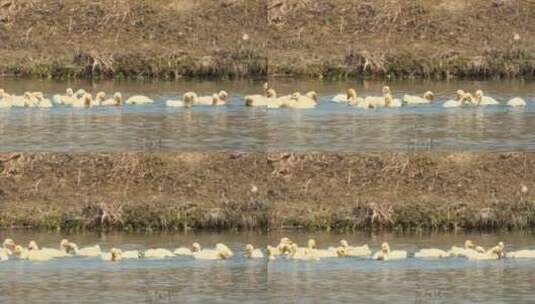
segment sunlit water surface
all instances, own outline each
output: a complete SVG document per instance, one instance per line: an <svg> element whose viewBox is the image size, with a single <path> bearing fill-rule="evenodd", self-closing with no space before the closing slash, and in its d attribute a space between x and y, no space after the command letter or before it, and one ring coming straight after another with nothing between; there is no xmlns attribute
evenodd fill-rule
<svg viewBox="0 0 535 304"><path fill-rule="evenodd" d="M469 150L488 151L535 150L535 81L490 81L430 82L420 81L388 82L399 99L405 94L421 95L426 90L435 91L436 101L433 105L410 106L397 109L360 110L328 101L336 94L342 93L349 87L356 87L360 96L379 95L383 84L379 82L333 82L278 80L270 82L280 95L298 91L316 90L319 94L321 104L314 110L271 109L249 108L243 106L243 95L262 92L262 82L232 82L102 82L98 83L15 80L0 79L0 86L10 93L21 94L25 91L43 91L47 97L64 92L67 87L83 88L93 93L103 90L109 94L119 90L126 97L136 94L145 94L156 100L154 104L142 106L102 107L87 109L76 109L66 106L59 106L51 109L19 108L0 110L0 151L227 151L232 150L251 151L337 151ZM452 98L457 88L472 92L479 89L503 102L515 96L523 97L529 103L525 109L510 109L504 105L475 108L443 109L440 104ZM231 103L223 107L167 108L165 100L178 98L186 91L195 91L202 95L211 94L221 89L231 92Z"/></svg>
<svg viewBox="0 0 535 304"><path fill-rule="evenodd" d="M484 246L490 246L501 240L506 241L506 250L535 249L535 236L532 232L497 234L388 235L309 233L273 233L267 234L247 233L157 234L65 235L44 233L8 232L3 231L0 238L11 237L23 245L34 238L41 246L57 247L61 238L67 237L81 245L100 244L105 251L113 246L125 249L139 249L155 247L175 248L179 246L188 246L196 240L206 247L212 247L218 242L225 242L236 253L232 259L224 261L198 261L185 257L178 257L161 260L127 260L115 263L105 262L97 258L81 258L61 259L49 262L9 261L0 263L0 303L272 303L330 303L335 302L358 303L533 303L535 299L535 260L468 261L462 258L435 260L408 259L401 261L379 262L367 259L348 258L342 259L324 259L316 262L249 260L244 259L242 249L247 242L260 247L277 243L282 236L287 236L304 245L309 237L314 237L320 247L334 246L342 238L353 244L368 243L374 252L382 241L388 241L394 249L403 249L412 253L420 248L436 247L446 249L454 245L460 246L468 238Z"/></svg>

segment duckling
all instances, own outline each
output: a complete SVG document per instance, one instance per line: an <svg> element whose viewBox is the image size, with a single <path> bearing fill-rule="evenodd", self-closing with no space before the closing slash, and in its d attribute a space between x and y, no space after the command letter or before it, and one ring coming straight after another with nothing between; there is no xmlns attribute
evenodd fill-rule
<svg viewBox="0 0 535 304"><path fill-rule="evenodd" d="M62 95L58 94L54 95L53 98L54 103L62 105L71 105L76 99L72 88L68 88L66 91L66 95Z"/></svg>
<svg viewBox="0 0 535 304"><path fill-rule="evenodd" d="M331 100L332 102L343 103L349 103L351 100L352 95L350 95L350 92L354 92L354 96L356 97L356 90L352 88L350 88L346 90L346 94L338 94L334 96L333 97Z"/></svg>
<svg viewBox="0 0 535 304"><path fill-rule="evenodd" d="M215 249L204 249L197 252L194 252L192 255L193 258L199 260L224 260L228 259L233 256L232 252L226 245L222 244L217 244Z"/></svg>
<svg viewBox="0 0 535 304"><path fill-rule="evenodd" d="M384 107L400 107L402 102L398 99L394 99L391 94L391 90L389 86L384 86L383 89L383 95L382 97L370 96L366 97L365 102L375 108Z"/></svg>
<svg viewBox="0 0 535 304"><path fill-rule="evenodd" d="M14 250L15 250L16 246L15 241L14 243L13 239L8 238L3 241L3 248L5 252L9 255L12 255Z"/></svg>
<svg viewBox="0 0 535 304"><path fill-rule="evenodd" d="M327 249L317 249L316 247L316 243L314 239L310 239L308 242L308 248L313 256L317 257L318 258L333 258L340 257L341 255L338 249L340 248L336 248L330 247Z"/></svg>
<svg viewBox="0 0 535 304"><path fill-rule="evenodd" d="M112 248L109 253L102 253L101 255L101 259L105 261L113 262L117 262L122 260L123 256L122 258L123 253L121 249L113 248Z"/></svg>
<svg viewBox="0 0 535 304"><path fill-rule="evenodd" d="M278 98L275 89L267 89L265 95L248 95L244 97L245 102L245 106L252 107L258 107L277 108L281 107L284 101L290 98Z"/></svg>
<svg viewBox="0 0 535 304"><path fill-rule="evenodd" d="M28 247L28 259L31 260L44 261L49 260L55 258L59 258L66 257L70 256L70 255L60 250L49 248L40 248L34 240L33 240L29 242Z"/></svg>
<svg viewBox="0 0 535 304"><path fill-rule="evenodd" d="M86 247L79 249L78 250L78 246L75 244L74 243L75 248L75 252L78 256L87 257L96 257L101 256L102 252L100 247L99 245L89 246L91 247Z"/></svg>
<svg viewBox="0 0 535 304"><path fill-rule="evenodd" d="M297 243L292 243L290 246L290 253L288 254L288 258L290 259L308 261L318 261L319 257L314 255L311 249L309 248L298 247Z"/></svg>
<svg viewBox="0 0 535 304"><path fill-rule="evenodd" d="M340 243L340 247L344 248L345 254L346 256L357 257L362 257L371 256L372 253L368 245L366 243L365 245L356 247L350 246L346 240L341 240Z"/></svg>
<svg viewBox="0 0 535 304"><path fill-rule="evenodd" d="M36 102L34 104L35 107L44 108L49 108L53 107L53 106L52 102L48 99L44 98L43 94L41 92L37 92L33 94L33 96L36 100Z"/></svg>
<svg viewBox="0 0 535 304"><path fill-rule="evenodd" d="M282 104L282 107L285 107L299 109L310 109L315 108L317 104L316 101L308 96L304 95L302 95L298 92L292 94L290 100Z"/></svg>
<svg viewBox="0 0 535 304"><path fill-rule="evenodd" d="M269 245L266 248L267 255L269 260L273 260L282 255L282 254L278 247L273 247Z"/></svg>
<svg viewBox="0 0 535 304"><path fill-rule="evenodd" d="M466 100L466 93L462 90L457 90L456 95L456 99L454 100L450 100L446 102L442 105L444 108L461 107L464 103Z"/></svg>
<svg viewBox="0 0 535 304"><path fill-rule="evenodd" d="M525 107L526 105L526 104L525 100L519 97L515 97L507 102L507 106L512 107Z"/></svg>
<svg viewBox="0 0 535 304"><path fill-rule="evenodd" d="M488 96L484 96L484 94L482 90L477 90L475 93L474 99L474 103L477 105L481 106L490 105L497 105L500 103L497 101L493 98Z"/></svg>
<svg viewBox="0 0 535 304"><path fill-rule="evenodd" d="M197 99L198 98L196 93L192 92L188 92L183 95L183 100L168 100L165 104L169 107L191 107L192 105L196 103Z"/></svg>
<svg viewBox="0 0 535 304"><path fill-rule="evenodd" d="M220 91L219 93L215 93L209 96L199 96L196 100L195 104L201 105L220 105L225 104L227 99L228 99L228 93L224 91ZM217 104L216 104L215 100L217 99Z"/></svg>
<svg viewBox="0 0 535 304"><path fill-rule="evenodd" d="M0 89L0 109L7 109L12 107L11 96L4 91L3 89Z"/></svg>
<svg viewBox="0 0 535 304"><path fill-rule="evenodd" d="M104 106L121 106L122 102L122 95L120 92L116 92L113 96L113 98L108 99L101 102L101 105Z"/></svg>
<svg viewBox="0 0 535 304"><path fill-rule="evenodd" d="M154 100L146 96L138 95L136 95L129 98L125 101L125 104L136 105L140 105L145 104L154 103Z"/></svg>
<svg viewBox="0 0 535 304"><path fill-rule="evenodd" d="M410 95L405 95L403 98L403 104L427 104L432 103L434 99L434 95L432 91L428 91L424 93L423 97Z"/></svg>
<svg viewBox="0 0 535 304"><path fill-rule="evenodd" d="M245 247L245 254L244 254L246 258L253 259L260 258L264 258L264 255L260 249L255 249L252 244L247 244Z"/></svg>
<svg viewBox="0 0 535 304"><path fill-rule="evenodd" d="M182 247L178 248L174 251L174 254L177 255L191 256L193 253L198 252L201 250L201 247L199 243L195 242L192 245L191 249L189 248Z"/></svg>
<svg viewBox="0 0 535 304"><path fill-rule="evenodd" d="M82 97L88 93L83 89L79 89L79 91L78 89L74 95L75 99L79 99L84 98Z"/></svg>
<svg viewBox="0 0 535 304"><path fill-rule="evenodd" d="M506 257L509 258L527 259L531 259L535 258L535 250L517 250L519 251L510 252L506 253Z"/></svg>
<svg viewBox="0 0 535 304"><path fill-rule="evenodd" d="M25 92L23 96L11 96L11 103L12 107L32 107L34 102L34 99L31 92Z"/></svg>
<svg viewBox="0 0 535 304"><path fill-rule="evenodd" d="M147 258L156 259L160 259L172 257L176 256L174 254L174 253L167 249L162 248L158 248L156 249L149 249L144 252L144 257Z"/></svg>
<svg viewBox="0 0 535 304"><path fill-rule="evenodd" d="M72 107L79 108L87 108L92 107L95 103L92 98L91 94L87 93L80 99L78 99L72 103Z"/></svg>
<svg viewBox="0 0 535 304"><path fill-rule="evenodd" d="M476 247L471 240L466 240L464 244L464 247L459 247L453 246L447 253L451 256L465 256L472 253L473 252L477 252L481 253L485 252L483 248L479 246Z"/></svg>
<svg viewBox="0 0 535 304"><path fill-rule="evenodd" d="M445 258L450 256L451 255L447 252L443 250L434 248L429 248L431 249L421 249L413 255L417 258Z"/></svg>
<svg viewBox="0 0 535 304"><path fill-rule="evenodd" d="M406 259L407 257L407 253L408 252L399 250L391 251L388 243L384 242L381 246L381 250L376 253L373 258L373 259L378 260L393 260Z"/></svg>
<svg viewBox="0 0 535 304"><path fill-rule="evenodd" d="M70 242L66 239L62 239L62 240L60 243L60 250L64 253L66 253L70 255L76 254L77 249L78 251L78 247L75 243L71 242Z"/></svg>
<svg viewBox="0 0 535 304"><path fill-rule="evenodd" d="M370 109L374 107L369 103L369 99L367 102L363 98L357 97L357 93L356 90L352 89L347 89L347 94L348 104L355 107L365 109Z"/></svg>
<svg viewBox="0 0 535 304"><path fill-rule="evenodd" d="M17 258L17 259L26 260L28 259L28 250L19 245L16 245L14 250L13 252L13 256Z"/></svg>
<svg viewBox="0 0 535 304"><path fill-rule="evenodd" d="M102 91L101 91L96 94L94 102L95 105L98 106L102 105L102 104L106 99L106 93Z"/></svg>

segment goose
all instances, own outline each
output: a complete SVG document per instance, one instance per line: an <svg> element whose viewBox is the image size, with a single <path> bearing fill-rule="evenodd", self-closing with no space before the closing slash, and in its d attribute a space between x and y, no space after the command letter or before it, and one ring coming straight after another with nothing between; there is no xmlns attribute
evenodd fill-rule
<svg viewBox="0 0 535 304"><path fill-rule="evenodd" d="M121 251L121 259L139 259L144 257L143 252L136 250L130 250L128 251Z"/></svg>
<svg viewBox="0 0 535 304"><path fill-rule="evenodd" d="M0 89L0 109L5 109L10 108L12 107L11 96L8 94L2 89Z"/></svg>
<svg viewBox="0 0 535 304"><path fill-rule="evenodd" d="M356 247L350 246L346 240L341 240L340 243L340 248L341 246L344 250L346 256L359 257L361 257L370 256L372 253L368 245L366 243L365 245Z"/></svg>
<svg viewBox="0 0 535 304"><path fill-rule="evenodd" d="M348 103L350 105L359 108L365 109L369 109L374 108L369 102L369 99L367 102L364 98L357 97L357 93L356 90L352 89L348 89L347 93Z"/></svg>
<svg viewBox="0 0 535 304"><path fill-rule="evenodd" d="M291 249L292 248L290 248L293 243L289 238L285 237L282 237L280 241L278 245L277 244L277 249L278 249L281 255L286 255L290 253Z"/></svg>
<svg viewBox="0 0 535 304"><path fill-rule="evenodd" d="M75 248L74 252L75 250L76 255L84 257L96 257L101 255L102 253L100 246L98 245L91 246L78 249L78 246L75 244L73 244Z"/></svg>
<svg viewBox="0 0 535 304"><path fill-rule="evenodd" d="M488 96L485 96L482 90L477 90L475 93L474 97L474 101L476 105L482 106L489 105L497 105L500 103L493 98Z"/></svg>
<svg viewBox="0 0 535 304"><path fill-rule="evenodd" d="M331 100L332 102L341 103L348 103L352 100L351 99L350 91L355 92L355 98L356 96L356 90L352 88L350 88L346 90L346 94L338 94L334 96L333 97Z"/></svg>
<svg viewBox="0 0 535 304"><path fill-rule="evenodd" d="M204 249L199 251L192 254L192 257L197 260L224 260L228 259L233 256L232 252L226 245L222 244L217 244L215 249Z"/></svg>
<svg viewBox="0 0 535 304"><path fill-rule="evenodd" d="M26 258L31 261L48 261L56 257L49 252L41 249L40 250L35 241L31 241L28 246L28 249L27 253Z"/></svg>
<svg viewBox="0 0 535 304"><path fill-rule="evenodd" d="M78 89L74 95L75 99L79 99L83 97L83 96L88 93L83 89L79 89L79 91Z"/></svg>
<svg viewBox="0 0 535 304"><path fill-rule="evenodd" d="M475 252L484 253L485 251L482 247L478 246L475 246L471 240L466 240L464 244L464 247L459 247L453 246L447 253L451 256L465 256L473 252Z"/></svg>
<svg viewBox="0 0 535 304"><path fill-rule="evenodd" d="M68 88L66 91L66 95L57 94L53 96L53 99L54 103L62 105L71 105L76 99L72 88Z"/></svg>
<svg viewBox="0 0 535 304"><path fill-rule="evenodd" d="M428 91L424 93L423 97L410 95L405 95L403 98L403 104L428 104L433 102L434 98L434 93L430 91Z"/></svg>
<svg viewBox="0 0 535 304"><path fill-rule="evenodd" d="M308 242L308 248L311 252L312 255L318 258L334 258L339 257L346 256L345 253L340 252L340 247L338 248L330 247L327 249L317 249L316 247L316 243L314 239L310 239Z"/></svg>
<svg viewBox="0 0 535 304"><path fill-rule="evenodd" d="M375 108L382 107L401 107L402 105L401 101L398 99L394 99L391 94L391 90L389 86L384 86L382 91L384 96L380 97L374 96L369 96L365 98L365 102L369 104L370 106Z"/></svg>
<svg viewBox="0 0 535 304"><path fill-rule="evenodd" d="M122 95L120 92L116 92L115 94L114 92L113 98L108 99L101 102L101 105L104 106L120 106L122 103Z"/></svg>
<svg viewBox="0 0 535 304"><path fill-rule="evenodd" d="M497 246L494 247L487 251L473 250L468 250L465 255L466 258L470 260L496 260L501 259L504 255L503 251L504 249L504 244L503 242L499 242Z"/></svg>
<svg viewBox="0 0 535 304"><path fill-rule="evenodd" d="M43 94L41 92L37 92L33 94L33 96L36 100L36 102L34 104L35 107L44 108L49 108L53 107L53 106L52 102L48 99L44 98Z"/></svg>
<svg viewBox="0 0 535 304"><path fill-rule="evenodd" d="M144 252L143 255L144 258L155 259L162 259L176 256L174 254L174 253L167 249L162 248L158 248L156 249L149 249Z"/></svg>
<svg viewBox="0 0 535 304"><path fill-rule="evenodd" d="M535 250L517 250L519 251L508 252L506 255L507 258L529 259L535 258Z"/></svg>
<svg viewBox="0 0 535 304"><path fill-rule="evenodd" d="M60 243L60 250L65 253L72 255L72 254L76 254L77 249L78 251L78 246L74 243L69 241L66 239L62 239L62 240Z"/></svg>
<svg viewBox="0 0 535 304"><path fill-rule="evenodd" d="M136 95L129 98L125 101L125 104L136 105L140 105L145 104L154 103L154 100L146 96L138 95Z"/></svg>
<svg viewBox="0 0 535 304"><path fill-rule="evenodd" d="M204 105L218 105L225 104L228 98L228 94L227 92L222 90L218 93L214 93L213 95L207 96L199 96L196 100L195 104ZM215 103L215 98L217 98L218 102L218 104Z"/></svg>
<svg viewBox="0 0 535 304"><path fill-rule="evenodd" d="M466 93L462 90L457 90L456 95L456 99L454 100L450 100L445 102L442 106L445 108L460 107L465 103L466 99L465 100Z"/></svg>
<svg viewBox="0 0 535 304"><path fill-rule="evenodd" d="M101 254L101 259L105 261L113 262L117 262L122 260L122 257L123 253L121 249L113 248L109 250L111 251L110 252Z"/></svg>
<svg viewBox="0 0 535 304"><path fill-rule="evenodd" d="M373 258L373 259L378 260L393 260L406 259L407 257L407 252L405 251L397 250L391 251L388 243L384 242L381 246L381 250L376 253Z"/></svg>
<svg viewBox="0 0 535 304"><path fill-rule="evenodd" d="M91 107L95 104L92 98L91 94L87 93L80 99L78 99L72 103L72 106L76 108L87 108Z"/></svg>
<svg viewBox="0 0 535 304"><path fill-rule="evenodd" d="M247 95L244 98L246 107L247 106L257 106L259 105L255 105L266 98L276 98L276 92L272 89L269 88L269 84L264 82L263 87L264 94L260 95L261 94Z"/></svg>
<svg viewBox="0 0 535 304"><path fill-rule="evenodd" d="M174 253L175 255L186 256L190 256L195 252L197 252L201 250L201 247L199 243L195 242L194 244L193 242L191 249L190 248L182 247L175 249Z"/></svg>
<svg viewBox="0 0 535 304"><path fill-rule="evenodd" d="M413 257L420 258L445 258L450 256L450 254L446 251L440 249L434 248L430 248L428 249L422 249L415 253Z"/></svg>
<svg viewBox="0 0 535 304"><path fill-rule="evenodd" d="M287 96L279 98L277 96L277 92L273 89L268 89L264 95L248 95L244 97L245 102L245 106L252 107L261 107L274 108L278 108L282 106L284 100L290 100Z"/></svg>
<svg viewBox="0 0 535 304"><path fill-rule="evenodd" d="M9 260L9 256L8 252L4 249L0 249L0 262L4 261L8 261Z"/></svg>
<svg viewBox="0 0 535 304"><path fill-rule="evenodd" d="M266 252L269 260L273 260L282 255L282 254L279 248L277 247L273 247L269 245L266 248Z"/></svg>
<svg viewBox="0 0 535 304"><path fill-rule="evenodd" d="M247 244L245 247L245 257L251 259L264 258L264 255L260 249L255 249L252 244Z"/></svg>
<svg viewBox="0 0 535 304"><path fill-rule="evenodd" d="M319 257L315 255L311 249L307 247L298 247L297 243L292 243L290 246L290 253L288 254L288 258L290 259L306 261L318 261Z"/></svg>
<svg viewBox="0 0 535 304"><path fill-rule="evenodd" d="M507 106L512 107L522 107L526 106L526 104L525 100L519 97L515 97L507 102Z"/></svg>
<svg viewBox="0 0 535 304"><path fill-rule="evenodd" d="M52 248L40 248L34 240L33 240L29 242L28 246L28 250L31 251L40 251L41 255L46 255L51 258L57 258L70 257L71 255L66 252L65 251Z"/></svg>
<svg viewBox="0 0 535 304"><path fill-rule="evenodd" d="M13 107L32 107L34 102L34 99L31 92L25 92L23 96L11 96L11 103Z"/></svg>
<svg viewBox="0 0 535 304"><path fill-rule="evenodd" d="M17 259L26 260L28 259L28 253L29 253L28 249L21 247L23 246L17 245L16 245L14 250L13 253L13 257L14 255Z"/></svg>
<svg viewBox="0 0 535 304"><path fill-rule="evenodd" d="M8 255L12 255L14 250L15 250L16 245L13 239L8 238L3 241L3 249Z"/></svg>
<svg viewBox="0 0 535 304"><path fill-rule="evenodd" d="M105 100L106 94L106 93L101 91L97 93L95 97L95 104L98 105L102 105L102 104L106 99Z"/></svg>
<svg viewBox="0 0 535 304"><path fill-rule="evenodd" d="M183 95L183 100L168 100L165 104L169 107L190 107L194 104L196 103L197 98L198 98L196 93L192 92L188 92Z"/></svg>
<svg viewBox="0 0 535 304"><path fill-rule="evenodd" d="M302 95L298 92L292 94L290 100L287 101L282 104L282 107L285 107L299 109L310 109L315 108L317 104L315 100L312 98L306 95Z"/></svg>

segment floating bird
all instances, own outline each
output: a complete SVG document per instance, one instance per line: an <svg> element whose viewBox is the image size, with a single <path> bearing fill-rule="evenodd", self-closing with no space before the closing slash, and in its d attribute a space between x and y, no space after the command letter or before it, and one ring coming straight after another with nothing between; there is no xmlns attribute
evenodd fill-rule
<svg viewBox="0 0 535 304"><path fill-rule="evenodd" d="M434 95L432 91L428 91L424 93L423 97L410 95L405 95L403 98L403 103L406 104L427 104L432 103L434 99Z"/></svg>

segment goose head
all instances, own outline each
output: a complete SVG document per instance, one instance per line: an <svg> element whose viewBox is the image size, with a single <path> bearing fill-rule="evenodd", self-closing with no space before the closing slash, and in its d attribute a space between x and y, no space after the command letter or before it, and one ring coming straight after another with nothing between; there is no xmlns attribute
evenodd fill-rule
<svg viewBox="0 0 535 304"><path fill-rule="evenodd" d="M13 253L15 256L20 257L23 251L23 250L22 246L18 245L17 244L14 248Z"/></svg>
<svg viewBox="0 0 535 304"><path fill-rule="evenodd" d="M466 240L464 244L464 248L467 249L471 249L475 248L475 246L471 240Z"/></svg>
<svg viewBox="0 0 535 304"><path fill-rule="evenodd" d="M387 242L383 242L381 246L381 250L383 253L388 255L390 252L390 247L388 243Z"/></svg>
<svg viewBox="0 0 535 304"><path fill-rule="evenodd" d="M245 247L245 256L249 258L251 257L253 252L254 248L252 244L247 244Z"/></svg>
<svg viewBox="0 0 535 304"><path fill-rule="evenodd" d="M309 239L308 243L308 247L309 249L313 249L316 248L316 241L313 239Z"/></svg>
<svg viewBox="0 0 535 304"><path fill-rule="evenodd" d="M483 91L481 90L477 90L475 93L474 98L478 103L482 101L483 95Z"/></svg>
<svg viewBox="0 0 535 304"><path fill-rule="evenodd" d="M90 107L93 100L91 94L87 93L86 93L83 98L84 104L86 107Z"/></svg>
<svg viewBox="0 0 535 304"><path fill-rule="evenodd" d="M110 250L111 256L111 261L115 262L116 261L120 261L122 258L122 251L121 249L113 248Z"/></svg>
<svg viewBox="0 0 535 304"><path fill-rule="evenodd" d="M212 105L217 105L223 102L218 94L213 94L212 97Z"/></svg>
<svg viewBox="0 0 535 304"><path fill-rule="evenodd" d="M201 247L199 243L195 242L192 245L191 251L194 252L199 252L201 251Z"/></svg>
<svg viewBox="0 0 535 304"><path fill-rule="evenodd" d="M114 95L114 98L116 105L121 105L122 103L122 94L120 92L116 92Z"/></svg>
<svg viewBox="0 0 535 304"><path fill-rule="evenodd" d="M382 91L384 95L391 94L391 90L389 86L384 86Z"/></svg>
<svg viewBox="0 0 535 304"><path fill-rule="evenodd" d="M339 242L341 247L344 248L348 248L349 246L348 242L346 240L342 240Z"/></svg>
<svg viewBox="0 0 535 304"><path fill-rule="evenodd" d="M74 93L73 89L72 88L68 88L66 91L66 95L70 97L73 97Z"/></svg>
<svg viewBox="0 0 535 304"><path fill-rule="evenodd" d="M300 92L296 92L291 95L291 99L294 101L298 101L301 97L301 93Z"/></svg>
<svg viewBox="0 0 535 304"><path fill-rule="evenodd" d="M457 101L461 101L465 95L466 93L462 90L457 90L456 93L456 99Z"/></svg>
<svg viewBox="0 0 535 304"><path fill-rule="evenodd" d="M348 89L346 93L347 95L347 100L352 101L352 100L356 100L357 96L357 93L355 89L351 88L349 89Z"/></svg>
<svg viewBox="0 0 535 304"><path fill-rule="evenodd" d="M432 91L428 91L424 93L423 97L430 102L432 102L434 99L434 93Z"/></svg>
<svg viewBox="0 0 535 304"><path fill-rule="evenodd" d="M267 96L267 93L269 89L269 85L267 82L263 84L263 89L266 96Z"/></svg>
<svg viewBox="0 0 535 304"><path fill-rule="evenodd" d="M471 104L475 102L476 101L474 97L471 93L466 93L462 99L462 102L465 103L469 103Z"/></svg>
<svg viewBox="0 0 535 304"><path fill-rule="evenodd" d="M315 91L309 91L311 92L307 92L305 95L310 98L316 102L317 102L318 99L317 94Z"/></svg>
<svg viewBox="0 0 535 304"><path fill-rule="evenodd" d="M343 257L347 256L347 252L346 248L342 247L338 247L337 249L336 247L336 253L338 257Z"/></svg>
<svg viewBox="0 0 535 304"><path fill-rule="evenodd" d="M74 243L70 242L66 239L63 239L60 243L60 250L66 253L74 253L78 250L78 246Z"/></svg>
<svg viewBox="0 0 535 304"><path fill-rule="evenodd" d="M5 239L3 243L3 248L7 249L11 251L15 251L14 250L16 246L15 242L12 239L8 238L9 239Z"/></svg>
<svg viewBox="0 0 535 304"><path fill-rule="evenodd" d="M7 95L4 89L0 89L0 99L6 97Z"/></svg>
<svg viewBox="0 0 535 304"><path fill-rule="evenodd" d="M99 102L101 102L105 100L106 94L107 93L100 91L102 92L98 92L95 97L95 99Z"/></svg>
<svg viewBox="0 0 535 304"><path fill-rule="evenodd" d="M28 246L28 250L39 250L39 245L38 247L37 243L33 240L29 242Z"/></svg>
<svg viewBox="0 0 535 304"><path fill-rule="evenodd" d="M271 98L276 98L277 96L277 94L275 90L273 89L268 89L266 92L266 97Z"/></svg>
<svg viewBox="0 0 535 304"><path fill-rule="evenodd" d="M188 92L186 93L185 93L183 98L186 106L190 106L196 102L197 100L197 94L193 92Z"/></svg>
<svg viewBox="0 0 535 304"><path fill-rule="evenodd" d="M83 89L79 89L79 91L78 89L74 95L78 98L82 98L87 92Z"/></svg>
<svg viewBox="0 0 535 304"><path fill-rule="evenodd" d="M222 90L217 94L220 99L225 102L228 100L229 96L229 95L226 91Z"/></svg>
<svg viewBox="0 0 535 304"><path fill-rule="evenodd" d="M233 256L233 252L225 245L220 243L218 244L216 244L216 250L218 251L219 255L222 259L227 259Z"/></svg>

